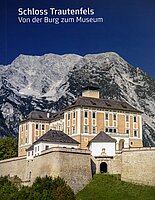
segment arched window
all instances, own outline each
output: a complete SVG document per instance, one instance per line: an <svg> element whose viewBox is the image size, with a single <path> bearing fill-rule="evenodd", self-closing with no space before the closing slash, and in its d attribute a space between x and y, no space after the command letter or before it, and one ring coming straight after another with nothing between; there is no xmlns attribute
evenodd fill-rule
<svg viewBox="0 0 155 200"><path fill-rule="evenodd" d="M107 163L106 162L102 162L100 165L100 173L107 173Z"/></svg>
<svg viewBox="0 0 155 200"><path fill-rule="evenodd" d="M29 179L31 179L31 176L32 174L30 170L29 175Z"/></svg>

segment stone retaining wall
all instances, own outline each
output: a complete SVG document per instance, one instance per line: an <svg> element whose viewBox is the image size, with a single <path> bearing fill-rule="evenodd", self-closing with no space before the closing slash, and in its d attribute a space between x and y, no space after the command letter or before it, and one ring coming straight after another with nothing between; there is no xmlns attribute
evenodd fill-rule
<svg viewBox="0 0 155 200"><path fill-rule="evenodd" d="M9 174L12 178L12 176L17 175L24 183L29 185L33 183L33 182L37 176L43 177L47 175L50 176L55 177L59 176L65 179L70 186L74 191L75 193L82 189L91 179L92 177L91 172L90 153L88 150L84 150L64 148L55 147L50 149L43 152L42 155L36 157L32 160L26 160L26 157L19 157L11 159L0 161L0 175L4 176Z"/></svg>
<svg viewBox="0 0 155 200"><path fill-rule="evenodd" d="M151 185L155 186L155 148L134 148L126 150L125 148L122 153L122 167L121 180L143 184L147 185Z"/></svg>

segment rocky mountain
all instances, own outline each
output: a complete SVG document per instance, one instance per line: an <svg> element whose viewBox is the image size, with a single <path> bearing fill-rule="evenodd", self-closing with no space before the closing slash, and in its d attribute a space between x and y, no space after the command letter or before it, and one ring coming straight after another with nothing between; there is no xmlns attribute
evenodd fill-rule
<svg viewBox="0 0 155 200"><path fill-rule="evenodd" d="M49 54L41 56L33 56L19 55L10 65L4 66L0 66L0 133L0 137L9 136L16 136L18 132L18 127L19 121L25 117L29 112L35 109L55 112L56 111L61 109L74 101L74 99L81 94L82 87L89 85L99 86L101 90L101 95L103 98L112 99L124 100L144 112L143 117L144 146L155 146L155 80L149 76L139 68L133 67L117 54L112 52L108 53L94 54L83 56L72 54L61 55Z"/></svg>

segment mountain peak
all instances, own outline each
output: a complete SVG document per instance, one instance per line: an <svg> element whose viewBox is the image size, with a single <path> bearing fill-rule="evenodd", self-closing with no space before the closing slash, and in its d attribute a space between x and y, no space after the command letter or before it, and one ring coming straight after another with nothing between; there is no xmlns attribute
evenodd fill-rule
<svg viewBox="0 0 155 200"><path fill-rule="evenodd" d="M0 91L1 95L0 100L0 107L3 118L2 119L6 132L10 132L17 133L18 127L18 121L23 118L31 111L35 109L55 111L61 109L74 101L76 97L81 94L81 88L87 85L91 85L100 86L101 94L102 97L109 99L125 100L133 106L141 110L144 110L145 122L147 124L145 127L145 136L146 140L149 140L149 144L155 144L155 135L153 131L155 130L155 81L146 74L143 71L133 67L122 58L116 52L105 52L107 53L91 54L83 56L72 54L59 55L51 53L38 56L25 55L21 54L9 65L0 70Z"/></svg>

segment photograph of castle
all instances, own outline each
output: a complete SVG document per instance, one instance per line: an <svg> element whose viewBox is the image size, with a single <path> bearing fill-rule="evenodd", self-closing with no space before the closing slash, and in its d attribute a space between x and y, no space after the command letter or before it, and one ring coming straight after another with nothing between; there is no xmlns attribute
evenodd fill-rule
<svg viewBox="0 0 155 200"><path fill-rule="evenodd" d="M101 98L100 99L99 88L91 86L83 88L82 96L78 97L75 102L57 113L52 113L40 111L32 111L27 118L20 122L19 129L18 152L18 157L6 160L0 162L1 175L8 175L13 176L18 175L25 185L31 185L37 176L41 177L47 175L58 176L63 177L75 192L77 192L82 189L84 185L88 184L94 173L122 174L121 175L122 180L149 185L155 185L154 169L153 165L155 153L155 148L149 148L143 147L142 134L142 112L138 110L125 101L108 100ZM138 169L139 164L143 170Z"/></svg>
<svg viewBox="0 0 155 200"><path fill-rule="evenodd" d="M93 188L94 193L98 191L99 185L103 184L97 197L92 194L93 200L104 199L100 192L109 191L104 186L109 177L117 179L114 185L120 184L119 188L112 190L110 185L109 193L115 196L119 193L127 199L126 194L133 199L139 200L140 196L131 189L135 187L135 190L143 191L145 196L155 189L155 76L154 63L155 41L155 2L151 1L131 0L94 0L90 1L80 0L61 0L19 1L1 0L0 5L0 47L0 172L0 181L8 177L8 181L16 177L20 182L20 187L15 189L20 197L20 190L30 190L37 178L50 177L55 178L60 177L66 182L75 196L86 189L86 196L92 193L87 191L90 185L94 183L97 189ZM0 183L0 200L3 191L5 197L5 190ZM137 190L136 185L144 186L148 190L146 194L142 187ZM99 181L93 183L97 176ZM126 188L122 192L123 184ZM103 197L109 197L108 193Z"/></svg>
<svg viewBox="0 0 155 200"><path fill-rule="evenodd" d="M39 111L33 111L29 114L28 118L20 122L19 131L19 147L18 152L20 156L26 155L26 150L30 156L37 155L47 148L48 144L43 146L41 144L33 149L31 145L34 143L36 144L39 139L50 130L62 131L74 139L79 143L79 148L84 149L88 149L88 144L95 142L93 138L102 131L111 138L116 139L113 142L112 146L108 145L105 150L105 154L108 151L111 156L115 156L115 151L122 150L123 148L142 147L142 112L136 109L126 102L113 100L100 99L99 88L89 87L84 88L81 96L72 104L61 111L55 114ZM93 152L92 153L98 156L101 155L101 149L106 145L104 144L99 147L91 146ZM104 143L104 139L100 142Z"/></svg>

